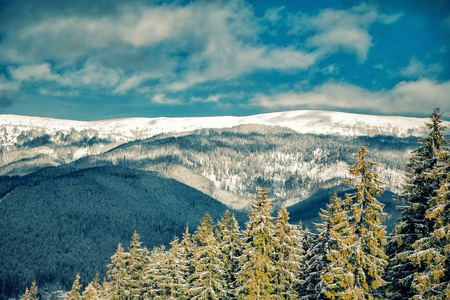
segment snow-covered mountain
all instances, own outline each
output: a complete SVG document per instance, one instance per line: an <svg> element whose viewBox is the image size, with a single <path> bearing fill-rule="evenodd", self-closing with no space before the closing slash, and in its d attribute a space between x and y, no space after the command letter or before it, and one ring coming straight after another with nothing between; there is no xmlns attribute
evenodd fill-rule
<svg viewBox="0 0 450 300"><path fill-rule="evenodd" d="M334 186L347 176L348 167L353 161L353 157L362 137L371 138L382 179L388 182L386 188L397 193L403 182L403 165L407 159L409 150L415 148L418 137L426 135L426 118L416 118L364 115L322 111L292 111L243 117L167 118L137 118L87 122L7 115L0 115L0 175L26 175L49 166L66 165L84 157L92 158L76 164L71 164L71 168L83 169L91 166L118 165L135 169L163 172L167 176L191 186L234 208L248 207L260 177L271 181L273 194L284 205L294 204L311 195L318 189ZM310 138L304 134L315 135Z"/></svg>
<svg viewBox="0 0 450 300"><path fill-rule="evenodd" d="M219 117L173 118L130 118L100 121L89 122L11 115L0 115L1 146L7 146L15 144L19 135L25 132L36 131L52 136L59 132L67 134L74 130L80 132L89 130L97 132L99 138L119 142L124 142L170 132L184 132L207 128L225 128L248 124L254 124L285 127L301 133L339 135L350 136L368 136L383 135L400 137L415 136L423 136L426 131L425 124L427 118L418 118L391 116L380 116L324 111L302 110L296 111L270 113L244 117L233 117L229 116Z"/></svg>

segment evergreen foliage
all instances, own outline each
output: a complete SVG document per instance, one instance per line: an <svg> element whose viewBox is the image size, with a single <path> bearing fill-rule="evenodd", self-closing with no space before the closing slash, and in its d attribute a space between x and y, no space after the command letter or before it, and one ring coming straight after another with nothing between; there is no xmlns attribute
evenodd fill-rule
<svg viewBox="0 0 450 300"><path fill-rule="evenodd" d="M322 209L319 215L323 222L315 224L318 234L314 237L312 245L308 248L305 256L306 262L306 268L303 276L303 280L299 286L300 299L327 299L327 291L332 292L333 287L328 287L327 282L326 273L330 272L329 276L332 276L331 269L329 266L330 262L338 263L333 260L333 253L339 251L342 237L340 234L343 224L343 220L346 216L342 209L342 201L335 193L330 199L330 204L327 205L327 210ZM328 277L330 282L332 277Z"/></svg>
<svg viewBox="0 0 450 300"><path fill-rule="evenodd" d="M35 281L33 281L31 286L29 290L27 287L24 296L23 294L23 299L26 300L38 300L38 288Z"/></svg>
<svg viewBox="0 0 450 300"><path fill-rule="evenodd" d="M357 161L350 169L350 173L353 178L344 183L353 185L357 191L347 195L344 207L348 214L348 222L344 220L343 232L346 237L340 242L341 249L336 251L333 255L332 271L326 275L333 288L327 292L327 296L332 299L379 299L379 288L387 283L381 278L388 263L384 250L386 230L382 223L387 217L383 210L384 205L374 197L382 193L381 186L378 176L374 171L375 163L366 159L368 152L367 147L364 143L356 156Z"/></svg>
<svg viewBox="0 0 450 300"><path fill-rule="evenodd" d="M275 242L274 253L276 264L276 270L273 279L275 283L275 294L278 299L297 299L297 294L295 288L299 284L300 269L300 265L302 262L303 249L300 244L301 236L296 236L295 226L288 223L289 217L288 212L284 206L278 213L278 215L275 221L275 231L274 240Z"/></svg>
<svg viewBox="0 0 450 300"><path fill-rule="evenodd" d="M427 171L425 177L431 179L433 191L427 196L427 208L425 212L425 217L428 222L427 234L415 241L412 245L415 251L408 257L417 265L424 268L422 272L416 273L412 285L419 292L412 299L450 299L450 261L449 257L450 251L450 209L449 192L448 192L450 168L449 159L449 149L444 145L449 144L444 135L445 127L441 125L441 113L437 108L431 116L431 123L426 125L431 129L430 137L426 142L431 152L431 159L430 163L431 167Z"/></svg>
<svg viewBox="0 0 450 300"><path fill-rule="evenodd" d="M81 275L77 274L74 283L73 283L71 292L69 293L67 298L65 299L68 300L81 300L80 292L81 288L81 286L79 282L80 278L80 276Z"/></svg>
<svg viewBox="0 0 450 300"><path fill-rule="evenodd" d="M422 297L415 287L419 288L424 292L428 284L422 275L429 270L428 265L431 261L417 251L429 242L435 227L435 220L432 206L438 203L438 192L441 188L443 177L438 175L440 156L444 159L442 152L446 142L444 134L445 129L442 125L440 109L436 108L431 115L431 123L426 124L431 133L419 143L424 144L411 153L409 162L406 166L408 180L404 187L404 191L398 199L407 205L398 207L401 213L401 218L398 223L386 249L390 259L390 265L385 279L389 281L388 294L389 299L405 299ZM445 169L441 163L441 171Z"/></svg>
<svg viewBox="0 0 450 300"><path fill-rule="evenodd" d="M273 277L277 269L275 261L274 250L275 243L274 238L275 232L274 219L271 215L271 203L267 196L267 193L263 185L252 205L252 211L249 216L249 220L246 224L246 229L243 234L244 238L244 246L241 258L241 269L238 275L238 281L240 286L239 299L251 299L255 300L268 299L275 295L276 287Z"/></svg>
<svg viewBox="0 0 450 300"><path fill-rule="evenodd" d="M233 213L233 215L227 210L222 218L218 221L216 233L218 243L223 256L224 266L224 277L227 287L226 286L227 294L227 299L235 299L237 296L237 290L238 286L237 279L237 275L240 269L240 261L239 259L242 253L242 234L240 230L239 225Z"/></svg>

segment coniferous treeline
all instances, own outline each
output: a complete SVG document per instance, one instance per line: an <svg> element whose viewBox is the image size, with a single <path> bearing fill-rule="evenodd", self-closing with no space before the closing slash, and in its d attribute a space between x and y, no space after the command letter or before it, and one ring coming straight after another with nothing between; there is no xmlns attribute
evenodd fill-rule
<svg viewBox="0 0 450 300"><path fill-rule="evenodd" d="M101 285L97 278L82 291L78 276L67 299L450 299L450 153L441 123L441 112L436 108L431 117L430 134L422 141L423 145L412 153L407 167L408 181L400 198L403 202L401 217L392 236L387 236L383 222L387 216L383 211L384 206L376 198L382 191L382 184L374 170L375 164L367 159L368 149L364 143L356 156L356 163L350 167L351 179L345 182L357 190L343 199L334 195L327 206L320 214L322 221L317 227L317 234L288 223L289 216L285 208L279 210L277 218L272 216L271 204L263 185L252 205L252 210L244 229L240 229L234 216L228 212L215 224L210 216L206 215L192 237L187 229L180 242L176 236L167 250L163 245L149 252L141 243L139 234L135 233L127 252L120 244L108 267L108 276ZM31 292L27 290L26 297L34 299Z"/></svg>

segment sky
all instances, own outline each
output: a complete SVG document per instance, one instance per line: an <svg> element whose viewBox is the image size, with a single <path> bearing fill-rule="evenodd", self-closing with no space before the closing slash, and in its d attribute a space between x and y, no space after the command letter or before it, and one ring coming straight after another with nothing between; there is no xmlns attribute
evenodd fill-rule
<svg viewBox="0 0 450 300"><path fill-rule="evenodd" d="M306 109L313 109L373 114L427 117L435 107L440 107L446 119L450 111L450 0L380 0L376 1L302 0L276 1L272 0L246 1L144 1L88 0L66 1L40 0L0 0L0 114L13 114L79 120L96 120L129 117L187 117L233 115L240 116L271 112Z"/></svg>

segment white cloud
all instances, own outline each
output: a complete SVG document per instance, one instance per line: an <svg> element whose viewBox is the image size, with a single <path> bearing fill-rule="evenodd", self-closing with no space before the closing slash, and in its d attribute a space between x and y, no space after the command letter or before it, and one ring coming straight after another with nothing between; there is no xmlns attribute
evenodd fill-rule
<svg viewBox="0 0 450 300"><path fill-rule="evenodd" d="M84 87L98 86L103 87L111 87L115 85L119 82L121 72L115 70L101 65L93 62L88 61L81 69L74 71L68 71L63 74L63 78L59 81L63 84L66 85Z"/></svg>
<svg viewBox="0 0 450 300"><path fill-rule="evenodd" d="M113 92L120 94L126 93L144 82L145 78L142 74L149 73L158 74L153 77L161 80L163 89L167 86L173 90L182 90L204 82L235 79L243 75L263 69L279 70L306 69L317 61L318 53L309 53L292 47L279 47L261 43L259 36L263 29L259 26L260 20L254 14L251 6L242 1L218 2L199 1L183 6L172 4L157 6L122 7L114 14L100 17L91 15L57 16L36 21L24 22L22 26L11 28L0 44L0 62L36 66L41 66L44 77L15 73L24 80L52 80L64 85L91 85L114 87ZM74 66L87 57L90 64L83 66L82 70L74 70ZM59 68L58 72L52 71L46 61L54 61ZM273 11L270 19L275 20L280 8ZM128 78L119 78L124 74L135 74Z"/></svg>
<svg viewBox="0 0 450 300"><path fill-rule="evenodd" d="M264 19L266 19L273 24L277 23L282 17L280 13L284 10L285 7L283 6L280 7L267 9L264 15Z"/></svg>
<svg viewBox="0 0 450 300"><path fill-rule="evenodd" d="M14 79L20 81L28 81L37 82L54 81L64 86L81 87L93 87L97 86L110 87L118 83L120 76L118 72L114 70L92 62L88 61L80 69L76 70L67 69L59 74L54 71L48 63L45 63L37 65L23 65L16 68L8 68L9 72Z"/></svg>
<svg viewBox="0 0 450 300"><path fill-rule="evenodd" d="M182 105L183 103L184 102L179 99L169 98L167 97L163 94L156 94L152 99L152 103L156 104L167 105Z"/></svg>
<svg viewBox="0 0 450 300"><path fill-rule="evenodd" d="M440 74L443 70L443 67L441 65L437 64L429 64L427 65L420 61L414 58L413 58L406 67L399 72L399 75L406 77L412 78L425 77L431 78L435 77Z"/></svg>
<svg viewBox="0 0 450 300"><path fill-rule="evenodd" d="M45 63L37 65L23 65L16 68L8 68L9 73L11 74L13 78L19 81L57 81L61 79L58 75L52 73L50 65L51 64Z"/></svg>
<svg viewBox="0 0 450 300"><path fill-rule="evenodd" d="M206 98L196 97L191 97L190 103L215 103L219 102L219 101L222 96L219 94L215 95L211 95Z"/></svg>
<svg viewBox="0 0 450 300"><path fill-rule="evenodd" d="M419 111L429 111L434 107L441 107L443 110L450 111L450 101L447 100L450 93L450 81L442 83L426 79L415 81L401 82L390 90L370 91L357 86L344 83L328 83L305 92L290 92L271 95L257 95L250 101L250 105L266 108L273 110L277 109L316 108L349 109L354 109L363 110L380 113L416 113Z"/></svg>
<svg viewBox="0 0 450 300"><path fill-rule="evenodd" d="M325 9L320 11L318 15L314 16L310 16L303 14L295 15L291 15L289 19L292 27L290 33L302 35L312 33L312 35L306 39L307 46L317 48L324 55L340 51L342 51L356 54L359 60L363 62L367 59L367 55L369 50L372 45L372 37L369 33L370 26L376 22L387 24L393 23L403 15L399 14L389 16L379 13L376 7L364 3L347 10L343 10Z"/></svg>
<svg viewBox="0 0 450 300"><path fill-rule="evenodd" d="M139 74L141 75L134 75L128 78L121 83L114 91L114 93L119 94L124 94L130 90L135 88L142 84L143 82L149 78L149 75L143 74Z"/></svg>

